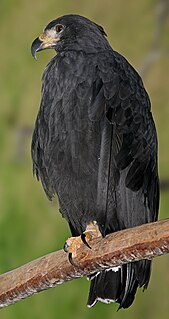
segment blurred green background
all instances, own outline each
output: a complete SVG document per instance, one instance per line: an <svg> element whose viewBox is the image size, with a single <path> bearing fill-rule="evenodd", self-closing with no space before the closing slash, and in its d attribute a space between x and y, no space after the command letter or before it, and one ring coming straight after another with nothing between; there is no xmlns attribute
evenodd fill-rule
<svg viewBox="0 0 169 319"><path fill-rule="evenodd" d="M169 46L169 18L168 13L169 7L168 0L131 0L127 1L121 0L72 0L68 1L58 0L0 0L0 143L0 273L10 270L31 260L55 250L62 248L64 242L70 233L67 225L58 212L57 203L51 203L47 200L40 184L32 177L32 167L30 155L30 147L32 130L40 102L41 78L45 66L53 55L54 51L46 51L38 55L38 63L31 57L30 48L32 40L41 33L44 26L51 20L61 15L69 13L77 13L85 16L104 26L110 42L114 48L121 53L142 73L145 85L151 97L153 111L159 138L159 165L160 177L163 181L169 179L169 70L169 60L168 56ZM85 306L88 292L88 281L84 278L73 281L34 296L0 311L0 318L6 319L23 318L51 319L56 318L83 319L98 318L139 319L144 318L163 319L168 318L169 310L169 256L163 256L154 260L151 280L148 290L143 293L139 291L136 299L131 308L117 312L117 304L106 305L98 303L93 309L89 309ZM169 190L163 190L161 196L160 219L168 218L169 214Z"/></svg>

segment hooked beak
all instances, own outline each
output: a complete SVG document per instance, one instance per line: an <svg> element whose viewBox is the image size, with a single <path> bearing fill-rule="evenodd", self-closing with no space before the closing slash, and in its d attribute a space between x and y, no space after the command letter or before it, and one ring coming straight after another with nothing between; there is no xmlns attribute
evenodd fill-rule
<svg viewBox="0 0 169 319"><path fill-rule="evenodd" d="M55 48L55 47L57 43L60 39L60 37L55 35L57 34L55 33L51 30L47 32L46 31L40 36L33 41L31 48L31 53L34 59L37 59L36 54L36 53L45 49L51 48Z"/></svg>
<svg viewBox="0 0 169 319"><path fill-rule="evenodd" d="M38 51L43 50L43 42L39 40L41 39L37 38L33 41L31 48L31 53L34 59L37 59L36 54Z"/></svg>

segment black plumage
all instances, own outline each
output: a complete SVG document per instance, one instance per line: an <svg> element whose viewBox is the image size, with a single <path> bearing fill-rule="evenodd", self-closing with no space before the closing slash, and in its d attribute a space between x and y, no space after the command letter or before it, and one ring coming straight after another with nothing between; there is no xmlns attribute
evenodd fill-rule
<svg viewBox="0 0 169 319"><path fill-rule="evenodd" d="M125 58L111 48L107 40L103 28L83 17L76 15L66 15L49 23L41 36L32 43L32 53L35 57L36 52L48 48L56 49L57 54L49 63L43 75L42 94L42 99L33 134L32 145L33 171L40 180L49 199L57 193L61 212L68 222L73 236L81 235L91 221L96 221L103 236L109 233L157 220L159 201L159 189L157 159L157 140L156 131L150 108L150 100L139 75ZM150 278L151 262L144 260L106 271L90 276L91 282L88 305L92 307L98 300L106 302L117 301L123 309L129 307L133 302L137 287L147 287Z"/></svg>

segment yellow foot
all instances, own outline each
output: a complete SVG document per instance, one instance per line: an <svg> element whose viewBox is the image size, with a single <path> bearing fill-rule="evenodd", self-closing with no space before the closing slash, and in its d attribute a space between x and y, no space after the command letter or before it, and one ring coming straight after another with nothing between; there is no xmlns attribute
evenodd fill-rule
<svg viewBox="0 0 169 319"><path fill-rule="evenodd" d="M77 256L77 250L80 246L82 241L87 247L91 249L91 243L89 246L89 242L93 239L101 236L101 234L100 232L96 221L93 221L88 224L85 231L81 236L68 238L69 239L65 242L64 249L65 252L68 252L68 257L70 262L74 265L73 258Z"/></svg>

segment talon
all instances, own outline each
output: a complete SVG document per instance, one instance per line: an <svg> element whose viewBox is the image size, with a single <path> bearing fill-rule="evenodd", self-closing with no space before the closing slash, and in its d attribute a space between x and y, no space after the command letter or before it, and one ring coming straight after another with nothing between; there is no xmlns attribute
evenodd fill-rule
<svg viewBox="0 0 169 319"><path fill-rule="evenodd" d="M81 239L86 246L91 249L91 247L86 240L86 235L87 234L83 233L82 232Z"/></svg>
<svg viewBox="0 0 169 319"><path fill-rule="evenodd" d="M64 251L67 252L69 251L69 247L70 247L67 242L68 241L66 241L63 248Z"/></svg>
<svg viewBox="0 0 169 319"><path fill-rule="evenodd" d="M68 258L69 262L73 265L73 262L72 253L68 253Z"/></svg>
<svg viewBox="0 0 169 319"><path fill-rule="evenodd" d="M73 256L71 255L74 255L70 252L69 254L68 252L68 259L71 264L75 267L79 267L73 260Z"/></svg>

